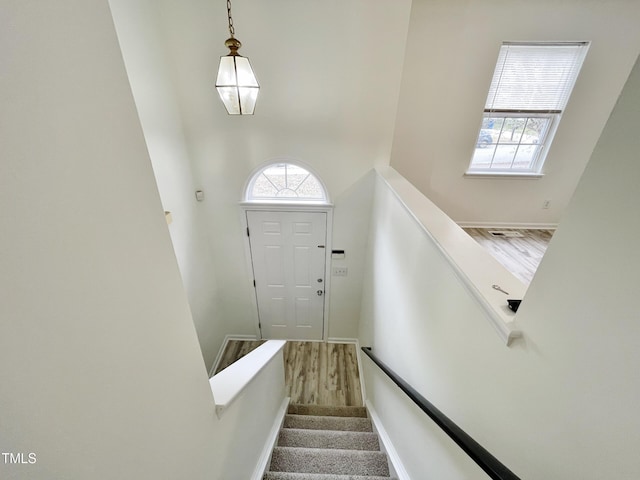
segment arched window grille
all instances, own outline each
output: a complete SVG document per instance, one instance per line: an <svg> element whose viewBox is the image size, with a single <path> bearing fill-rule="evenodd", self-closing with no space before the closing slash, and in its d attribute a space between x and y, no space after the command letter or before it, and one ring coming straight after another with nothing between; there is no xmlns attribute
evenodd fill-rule
<svg viewBox="0 0 640 480"><path fill-rule="evenodd" d="M253 176L247 188L246 201L263 201L306 202L327 203L328 197L325 188L316 176L301 166L290 163L274 163L263 168Z"/></svg>

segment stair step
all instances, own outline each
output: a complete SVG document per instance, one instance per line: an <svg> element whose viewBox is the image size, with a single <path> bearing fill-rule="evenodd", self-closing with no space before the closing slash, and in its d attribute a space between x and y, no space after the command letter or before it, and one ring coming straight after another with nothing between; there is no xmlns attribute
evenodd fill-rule
<svg viewBox="0 0 640 480"><path fill-rule="evenodd" d="M287 412L291 414L303 415L326 416L353 417L362 417L366 418L368 416L366 408L361 406L336 406L314 405L290 404Z"/></svg>
<svg viewBox="0 0 640 480"><path fill-rule="evenodd" d="M283 428L280 433L277 445L282 446L312 448L335 449L345 449L360 450L379 451L380 447L377 434L370 432L338 431L332 430L315 430L305 429Z"/></svg>
<svg viewBox="0 0 640 480"><path fill-rule="evenodd" d="M397 480L397 477L379 476L344 475L334 474L324 474L302 473L280 472L268 472L264 475L263 480Z"/></svg>
<svg viewBox="0 0 640 480"><path fill-rule="evenodd" d="M371 422L368 418L352 417L319 416L309 415L302 415L286 414L283 428L309 429L316 430L334 430L345 431L372 432L372 427Z"/></svg>
<svg viewBox="0 0 640 480"><path fill-rule="evenodd" d="M370 476L374 475L383 476L389 476L388 464L386 454L382 452L349 450L286 447L274 447L269 471L277 472L317 473Z"/></svg>

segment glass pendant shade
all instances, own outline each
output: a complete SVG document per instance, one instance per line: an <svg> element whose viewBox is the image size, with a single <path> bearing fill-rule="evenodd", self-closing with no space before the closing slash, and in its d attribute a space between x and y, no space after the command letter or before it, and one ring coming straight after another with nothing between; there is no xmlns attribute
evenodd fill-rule
<svg viewBox="0 0 640 480"><path fill-rule="evenodd" d="M228 113L234 115L250 115L254 113L256 103L259 90L259 86L248 59L235 53L235 55L232 48L232 54L221 57L217 79L216 83L216 87Z"/></svg>

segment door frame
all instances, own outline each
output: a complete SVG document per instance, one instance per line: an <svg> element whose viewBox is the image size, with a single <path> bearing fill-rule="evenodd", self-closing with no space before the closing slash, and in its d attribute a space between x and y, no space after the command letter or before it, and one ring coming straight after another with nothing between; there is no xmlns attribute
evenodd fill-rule
<svg viewBox="0 0 640 480"><path fill-rule="evenodd" d="M254 277L250 243L249 237L246 233L248 229L247 211L282 212L326 213L325 271L322 339L316 341L327 341L329 330L329 315L331 291L331 260L333 217L334 204L326 203L320 204L316 203L254 202L240 202L242 222L247 273L249 281L254 309L254 326L257 338L262 339L257 299L254 283Z"/></svg>

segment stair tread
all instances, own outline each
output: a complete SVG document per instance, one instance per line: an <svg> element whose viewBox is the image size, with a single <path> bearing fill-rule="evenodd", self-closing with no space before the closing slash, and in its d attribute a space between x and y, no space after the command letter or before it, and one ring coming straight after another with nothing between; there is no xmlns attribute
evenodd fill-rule
<svg viewBox="0 0 640 480"><path fill-rule="evenodd" d="M381 476L373 476L328 474L285 472L266 472L262 480L397 480L397 477Z"/></svg>
<svg viewBox="0 0 640 480"><path fill-rule="evenodd" d="M366 407L360 406L334 406L324 405L302 404L290 404L287 412L291 414L304 415L331 416L346 417L368 417Z"/></svg>
<svg viewBox="0 0 640 480"><path fill-rule="evenodd" d="M369 451L338 449L304 448L298 447L278 447L274 447L269 471L276 472L317 473L357 475L369 475L388 476L389 472L386 454L380 451Z"/></svg>
<svg viewBox="0 0 640 480"><path fill-rule="evenodd" d="M372 432L372 427L370 419L359 417L316 416L314 415L304 415L286 414L283 428L294 428L320 430L358 431L365 432Z"/></svg>
<svg viewBox="0 0 640 480"><path fill-rule="evenodd" d="M377 434L370 432L301 429L291 428L283 428L280 433L277 445L282 446L313 448L320 448L347 449L369 451L379 451L380 447Z"/></svg>

